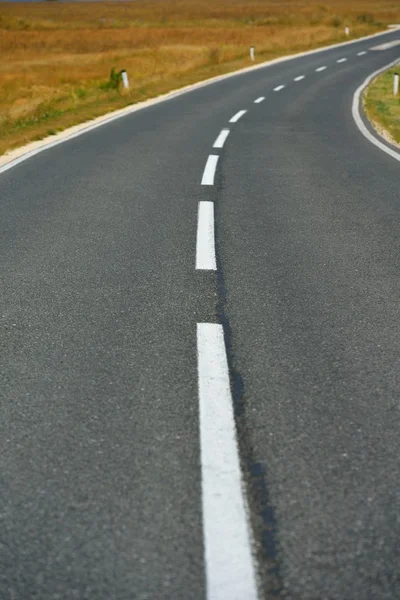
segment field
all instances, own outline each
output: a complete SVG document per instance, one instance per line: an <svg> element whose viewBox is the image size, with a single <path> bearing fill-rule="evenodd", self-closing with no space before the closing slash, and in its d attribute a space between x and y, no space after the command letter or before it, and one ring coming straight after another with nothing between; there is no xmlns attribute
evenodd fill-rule
<svg viewBox="0 0 400 600"><path fill-rule="evenodd" d="M373 81L364 93L364 107L368 117L374 124L379 131L388 133L391 139L400 144L400 94L396 98L393 94L393 77L395 72L399 72L399 67L388 70Z"/></svg>
<svg viewBox="0 0 400 600"><path fill-rule="evenodd" d="M396 0L285 0L214 0L139 0L134 2L74 3L0 3L0 155L7 150L54 133L69 126L121 107L208 77L249 65L249 46L255 46L256 62L344 40L344 27L349 25L352 38L385 29L387 24L400 21L400 3ZM111 68L128 70L131 86L127 93L113 86L110 76Z"/></svg>

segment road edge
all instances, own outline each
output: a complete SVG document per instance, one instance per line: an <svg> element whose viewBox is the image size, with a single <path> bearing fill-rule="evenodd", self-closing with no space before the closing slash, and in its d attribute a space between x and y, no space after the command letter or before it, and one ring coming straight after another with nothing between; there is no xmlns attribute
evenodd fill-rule
<svg viewBox="0 0 400 600"><path fill-rule="evenodd" d="M374 78L394 66L400 63L400 58L397 58L396 60L379 69L368 76L360 86L358 87L353 96L352 109L352 115L356 125L365 138L381 150L389 155L396 160L400 162L400 153L386 143L384 143L385 138L375 129L372 122L368 119L368 122L377 135L374 135L368 128L364 121L360 110L362 103L362 94Z"/></svg>
<svg viewBox="0 0 400 600"><path fill-rule="evenodd" d="M44 151L84 134L118 119L148 107L177 97L184 94L245 73L269 67L273 65L337 48L346 46L392 33L398 28L393 27L388 30L344 42L342 42L303 52L281 57L222 75L214 77L180 88L159 96L118 110L66 129L55 136L49 136L41 140L33 142L11 151L0 157L0 174L12 168L34 156Z"/></svg>

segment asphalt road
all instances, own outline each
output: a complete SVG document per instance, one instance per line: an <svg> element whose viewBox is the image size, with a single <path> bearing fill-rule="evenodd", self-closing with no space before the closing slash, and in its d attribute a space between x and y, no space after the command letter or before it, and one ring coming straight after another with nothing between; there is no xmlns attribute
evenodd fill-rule
<svg viewBox="0 0 400 600"><path fill-rule="evenodd" d="M400 270L400 229L399 163L364 139L350 115L353 92L370 73L398 57L399 48L371 52L371 47L400 37L396 31L383 37L310 55L230 78L139 111L42 153L0 175L0 345L0 600L206 600L250 600L250 592L232 592L229 568L216 591L209 585L212 559L204 545L215 543L212 517L203 517L207 498L205 460L213 461L220 438L199 438L213 431L199 417L197 324L223 324L241 467L249 513L259 600L394 600L400 598ZM214 203L216 269L196 268L199 203ZM214 182L200 185L209 154L219 156ZM230 131L222 149L211 147L224 127ZM232 124L228 121L240 110L248 111ZM235 530L237 523L227 523L227 532Z"/></svg>

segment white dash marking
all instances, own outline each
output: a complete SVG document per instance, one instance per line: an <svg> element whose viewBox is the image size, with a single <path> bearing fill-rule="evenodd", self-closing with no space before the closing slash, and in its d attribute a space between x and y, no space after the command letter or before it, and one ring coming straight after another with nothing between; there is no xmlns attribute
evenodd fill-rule
<svg viewBox="0 0 400 600"><path fill-rule="evenodd" d="M214 148L223 148L225 142L231 130L227 129L222 129L220 133L215 141L213 145Z"/></svg>
<svg viewBox="0 0 400 600"><path fill-rule="evenodd" d="M294 81L296 81L297 82L302 80L306 77L303 75L301 75L299 76L295 78L294 77Z"/></svg>
<svg viewBox="0 0 400 600"><path fill-rule="evenodd" d="M347 58L341 58L340 60L339 58L336 62L338 63L342 63L347 61Z"/></svg>
<svg viewBox="0 0 400 600"><path fill-rule="evenodd" d="M265 99L266 98L262 96L258 98L253 102L257 104L263 102Z"/></svg>
<svg viewBox="0 0 400 600"><path fill-rule="evenodd" d="M320 72L325 70L326 68L327 70L327 66L322 66L320 67L315 69L316 72Z"/></svg>
<svg viewBox="0 0 400 600"><path fill-rule="evenodd" d="M285 85L280 85L276 87L275 87L273 91L277 92L283 89L284 87L285 89Z"/></svg>
<svg viewBox="0 0 400 600"><path fill-rule="evenodd" d="M213 185L214 181L215 173L219 157L218 155L209 155L206 163L202 178L201 185Z"/></svg>
<svg viewBox="0 0 400 600"><path fill-rule="evenodd" d="M255 568L252 555L251 536L241 475L227 360L222 326L219 324L197 323L197 332L199 405L203 519L204 553L205 557L207 600L258 600Z"/></svg>
<svg viewBox="0 0 400 600"><path fill-rule="evenodd" d="M366 52L368 51L362 51L358 53L357 52L357 56L362 56L368 53Z"/></svg>
<svg viewBox="0 0 400 600"><path fill-rule="evenodd" d="M216 270L215 240L214 227L214 206L213 202L205 201L200 201L198 208L197 239L196 240L196 269L207 270Z"/></svg>
<svg viewBox="0 0 400 600"><path fill-rule="evenodd" d="M228 121L231 123L235 123L248 111L244 110L240 110Z"/></svg>

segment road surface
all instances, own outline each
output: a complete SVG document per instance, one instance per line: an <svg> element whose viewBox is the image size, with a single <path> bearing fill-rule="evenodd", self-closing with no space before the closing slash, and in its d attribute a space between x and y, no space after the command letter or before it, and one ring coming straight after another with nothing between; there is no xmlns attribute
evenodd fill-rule
<svg viewBox="0 0 400 600"><path fill-rule="evenodd" d="M0 175L0 313L1 317L0 412L0 594L1 600L272 600L394 600L400 598L400 226L399 163L370 143L356 127L350 110L354 91L370 73L399 57L399 46L376 52L370 48L400 38L399 32L312 54L229 78L137 112L43 152Z"/></svg>

